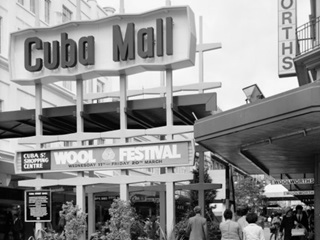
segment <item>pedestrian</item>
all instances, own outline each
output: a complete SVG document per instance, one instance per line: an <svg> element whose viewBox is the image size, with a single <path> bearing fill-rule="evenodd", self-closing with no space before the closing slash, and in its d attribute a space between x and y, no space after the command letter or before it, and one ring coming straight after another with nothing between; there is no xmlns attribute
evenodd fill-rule
<svg viewBox="0 0 320 240"><path fill-rule="evenodd" d="M18 214L16 212L13 216L13 228L12 226L13 238L15 240L20 240L21 238L21 236L23 228L23 224Z"/></svg>
<svg viewBox="0 0 320 240"><path fill-rule="evenodd" d="M243 240L265 240L264 233L264 232L261 226L257 225L256 223L258 219L258 218L257 214L252 212L253 213L248 213L246 217L246 222L247 220L248 224L243 230Z"/></svg>
<svg viewBox="0 0 320 240"><path fill-rule="evenodd" d="M193 217L189 218L186 232L189 236L189 240L206 240L208 239L207 234L207 223L205 218L201 216L201 208L200 206L196 206L194 209L194 211L196 215Z"/></svg>
<svg viewBox="0 0 320 240"><path fill-rule="evenodd" d="M257 224L258 225L262 227L263 230L265 226L265 224L266 219L263 215L263 210L261 209L259 209L257 213L258 217Z"/></svg>
<svg viewBox="0 0 320 240"><path fill-rule="evenodd" d="M309 224L308 217L305 211L303 211L303 207L301 205L297 205L296 208L296 212L294 217L296 222L296 225L298 225L298 227L302 227L306 229L308 232L309 230Z"/></svg>
<svg viewBox="0 0 320 240"><path fill-rule="evenodd" d="M293 210L289 207L288 206L285 210L285 215L284 215L280 226L280 230L281 236L284 236L284 239L282 240L291 240L291 230L295 227L294 222Z"/></svg>
<svg viewBox="0 0 320 240"><path fill-rule="evenodd" d="M6 214L4 231L5 235L4 233L4 238L2 239L7 240L11 239L10 238L10 234L12 231L13 222L12 215L11 210L10 212L7 208Z"/></svg>
<svg viewBox="0 0 320 240"><path fill-rule="evenodd" d="M233 214L231 210L230 209L226 209L223 215L225 219L225 221L220 223L219 228L221 232L221 236L222 236L221 240L242 240L242 231L240 226L239 223L232 220L233 216Z"/></svg>
<svg viewBox="0 0 320 240"><path fill-rule="evenodd" d="M244 208L240 208L239 211L238 211L241 216L238 220L237 222L238 222L241 228L241 231L243 231L244 227L245 227L249 224L248 223L246 219L246 216L248 212L248 207L242 207Z"/></svg>

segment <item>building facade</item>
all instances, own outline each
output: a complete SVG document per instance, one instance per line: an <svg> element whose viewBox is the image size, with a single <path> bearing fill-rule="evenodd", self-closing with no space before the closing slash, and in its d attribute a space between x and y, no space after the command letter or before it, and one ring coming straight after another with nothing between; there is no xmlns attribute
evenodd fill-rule
<svg viewBox="0 0 320 240"><path fill-rule="evenodd" d="M0 0L0 112L11 111L16 112L35 108L35 88L32 86L21 86L11 81L9 71L10 66L8 61L9 51L10 33L37 26L40 27L48 27L67 22L76 20L77 6L77 0L46 0L42 1L34 0ZM22 145L18 144L18 139L1 139L0 145L0 239L4 239L5 231L8 220L9 213L18 213L22 214L23 210L24 198L23 188L18 188L18 181L22 179L33 177L34 176L18 176L14 174L13 164L14 158L14 154L17 149L32 149L34 145ZM76 91L74 82L61 81L53 84L43 85L43 95L42 102L43 108L74 105L76 101L75 96ZM84 20L103 18L113 14L114 9L108 8L105 10L98 6L96 1L87 1L80 1L80 18ZM103 77L86 81L84 88L85 93L93 93L102 92L110 86L107 78ZM58 202L73 199L73 197L59 194L55 194L54 201ZM25 224L23 236L31 236L32 226ZM14 129L1 129L1 132L10 131L14 131ZM57 206L53 205L53 208L58 210L62 206ZM57 221L57 216L53 215L53 221ZM21 124L29 124L26 122L21 122Z"/></svg>

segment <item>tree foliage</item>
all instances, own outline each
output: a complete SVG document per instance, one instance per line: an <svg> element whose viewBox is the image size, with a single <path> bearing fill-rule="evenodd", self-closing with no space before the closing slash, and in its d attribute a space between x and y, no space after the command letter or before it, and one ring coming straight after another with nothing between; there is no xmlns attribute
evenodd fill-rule
<svg viewBox="0 0 320 240"><path fill-rule="evenodd" d="M205 193L205 208L208 209L210 204L211 203L212 203L216 196L217 191L213 189L211 190L206 190ZM196 190L192 190L190 192L190 196L192 210L195 206L199 205L198 198L198 191ZM192 171L193 175L193 180L190 181L191 184L195 183L199 183L199 166L198 164L196 165L197 167ZM205 168L204 173L204 183L212 183L212 180L208 172L208 168Z"/></svg>
<svg viewBox="0 0 320 240"><path fill-rule="evenodd" d="M265 186L264 182L260 182L250 177L245 177L245 178L241 180L236 184L235 185L235 195L236 205L239 206L247 206L253 210L254 211L255 211L264 206L266 202L266 197L264 194L264 188Z"/></svg>
<svg viewBox="0 0 320 240"><path fill-rule="evenodd" d="M64 219L66 223L64 228L64 232L66 240L77 240L85 233L86 229L86 220L87 214L81 211L81 209L71 201L72 202L66 202L66 204L63 204L62 209L59 213L60 217Z"/></svg>

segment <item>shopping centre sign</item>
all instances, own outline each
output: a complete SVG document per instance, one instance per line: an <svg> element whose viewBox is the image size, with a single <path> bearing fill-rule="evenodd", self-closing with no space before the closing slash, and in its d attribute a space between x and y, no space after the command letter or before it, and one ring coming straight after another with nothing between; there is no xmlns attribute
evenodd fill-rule
<svg viewBox="0 0 320 240"><path fill-rule="evenodd" d="M136 15L132 14L116 15L93 21L83 21L71 22L48 28L38 28L22 30L11 34L10 47L10 71L12 81L26 85L41 81L46 83L61 81L81 79L85 80L101 76L118 76L122 74L128 75L146 71L157 71L169 69L178 69L193 66L195 61L196 40L194 14L188 6L183 7L167 7Z"/></svg>
<svg viewBox="0 0 320 240"><path fill-rule="evenodd" d="M51 172L95 170L109 170L122 169L164 167L190 166L194 164L194 143L191 139L184 141L163 141L155 143L141 143L121 145L99 146L59 149L17 152L15 160L15 167L16 173L38 173Z"/></svg>

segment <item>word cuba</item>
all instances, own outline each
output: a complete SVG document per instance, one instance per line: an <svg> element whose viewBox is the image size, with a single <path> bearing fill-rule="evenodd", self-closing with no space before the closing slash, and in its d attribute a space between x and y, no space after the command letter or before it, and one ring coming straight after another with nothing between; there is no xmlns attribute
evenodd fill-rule
<svg viewBox="0 0 320 240"><path fill-rule="evenodd" d="M84 66L95 65L95 37L91 36L81 37L78 42L68 37L68 33L60 33L60 42L56 40L49 42L44 42L38 37L30 37L25 40L24 45L24 66L27 71L32 72L41 71L44 67L50 70L54 70L60 68L72 68L76 66L78 62ZM173 18L168 16L165 20L165 28L163 19L156 19L155 30L153 27L143 28L136 30L134 23L128 23L123 37L120 26L116 24L112 26L113 55L112 56L114 62L126 61L131 60L135 60L137 54L141 59L154 58L156 53L157 57L162 57L165 55L173 55Z"/></svg>

